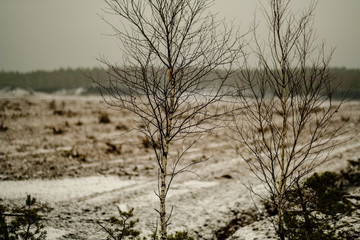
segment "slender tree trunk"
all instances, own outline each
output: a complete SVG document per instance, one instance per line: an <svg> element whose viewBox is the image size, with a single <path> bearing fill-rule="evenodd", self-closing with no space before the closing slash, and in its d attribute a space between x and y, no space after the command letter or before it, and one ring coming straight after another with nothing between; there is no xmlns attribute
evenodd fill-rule
<svg viewBox="0 0 360 240"><path fill-rule="evenodd" d="M281 98L282 112L283 121L282 124L281 143L280 166L280 176L278 180L277 200L278 210L278 234L281 240L285 240L284 227L284 213L286 210L284 204L284 195L286 190L285 161L286 140L287 136L287 101L286 78L286 70L285 72L286 64L286 57L284 54L284 47L282 43L281 31L280 30L282 22L282 16L279 12L282 6L282 1L274 1L274 23L273 27L274 41L274 47L277 60L280 66L281 76L281 86L282 94ZM281 56L278 51L278 46L277 41L279 45Z"/></svg>
<svg viewBox="0 0 360 240"><path fill-rule="evenodd" d="M160 218L161 234L161 238L162 240L166 240L167 236L166 215L166 187L167 189L166 182L166 170L168 149L168 145L166 141L165 146L164 154L163 156L161 170L160 174L161 174L160 178L161 178L160 200Z"/></svg>
<svg viewBox="0 0 360 240"><path fill-rule="evenodd" d="M284 231L284 221L283 217L284 213L284 207L283 200L285 192L286 187L285 166L285 151L286 147L287 127L287 102L286 81L285 64L283 60L282 59L281 66L282 89L282 101L283 121L282 125L281 146L281 161L280 165L281 171L281 175L279 180L278 191L278 207L279 205L278 214L279 214L278 225L279 236L281 240L285 240Z"/></svg>
<svg viewBox="0 0 360 240"><path fill-rule="evenodd" d="M175 81L172 76L172 70L171 66L168 70L168 78L171 85L171 89L169 109L169 114L167 120L167 126L165 140L164 152L162 161L161 172L161 181L160 204L160 211L161 233L161 238L162 240L166 240L167 238L167 228L166 201L166 191L167 187L166 182L167 169L167 165L169 149L170 138L170 134L172 127L173 116L174 112L175 86Z"/></svg>
<svg viewBox="0 0 360 240"><path fill-rule="evenodd" d="M284 55L284 50L281 39L281 30L280 32L282 18L279 10L281 7L282 1L275 1L274 11L275 15L274 32L274 47L278 62L280 66L281 74L281 79L282 97L281 101L283 122L282 123L281 146L280 167L281 173L280 177L278 181L278 189L277 193L278 203L278 230L280 239L283 240L285 239L284 230L284 218L283 220L285 210L284 207L284 196L286 188L285 165L285 151L286 147L287 127L287 103L286 80L286 73L285 68L286 58ZM279 55L276 42L278 41L281 54L281 59Z"/></svg>

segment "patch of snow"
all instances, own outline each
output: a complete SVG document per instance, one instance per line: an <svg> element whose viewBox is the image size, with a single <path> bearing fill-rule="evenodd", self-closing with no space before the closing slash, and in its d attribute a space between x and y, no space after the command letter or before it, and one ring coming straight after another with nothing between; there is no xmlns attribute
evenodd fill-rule
<svg viewBox="0 0 360 240"><path fill-rule="evenodd" d="M260 220L262 221L257 221L249 225L242 227L239 229L229 238L227 240L250 240L271 239L276 239L275 234L271 225L267 220Z"/></svg>
<svg viewBox="0 0 360 240"><path fill-rule="evenodd" d="M4 181L0 182L0 198L13 199L24 198L27 194L31 194L32 196L47 202L57 202L66 201L83 197L98 193L101 193L123 188L136 183L138 181L130 180L124 180L114 176L93 176L89 177L86 177L70 179L42 180L36 179L37 180L15 181Z"/></svg>
<svg viewBox="0 0 360 240"><path fill-rule="evenodd" d="M14 97L22 97L32 95L34 94L34 91L31 89L30 88L26 90L27 89L17 88L13 88L5 87L0 89L0 94L3 95Z"/></svg>
<svg viewBox="0 0 360 240"><path fill-rule="evenodd" d="M47 239L57 239L61 237L67 233L68 232L62 229L58 229L51 227L46 227L45 229L47 232Z"/></svg>

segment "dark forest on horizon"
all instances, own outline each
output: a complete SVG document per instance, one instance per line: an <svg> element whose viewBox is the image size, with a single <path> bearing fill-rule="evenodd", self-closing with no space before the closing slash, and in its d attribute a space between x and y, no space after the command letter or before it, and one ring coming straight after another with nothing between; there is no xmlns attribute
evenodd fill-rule
<svg viewBox="0 0 360 240"><path fill-rule="evenodd" d="M84 93L91 94L98 94L97 90L93 85L92 81L89 77L90 75L96 79L105 80L107 79L107 75L104 69L98 68L79 68L73 69L70 68L66 69L60 69L52 71L43 71L41 70L23 73L12 71L7 72L5 71L0 71L0 89L5 89L10 91L18 88L36 92L53 93L62 90L70 90L82 88L84 89ZM334 77L334 84L339 85L338 92L348 92L348 97L353 98L360 99L360 69L349 69L342 67L344 68L330 68L330 72Z"/></svg>

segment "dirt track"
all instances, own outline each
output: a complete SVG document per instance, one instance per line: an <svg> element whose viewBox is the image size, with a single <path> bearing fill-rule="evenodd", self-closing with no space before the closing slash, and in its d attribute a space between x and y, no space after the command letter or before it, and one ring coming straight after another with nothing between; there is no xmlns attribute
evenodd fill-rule
<svg viewBox="0 0 360 240"><path fill-rule="evenodd" d="M1 96L0 197L9 202L20 203L29 192L45 205L44 209L49 220L47 224L50 239L98 239L105 236L96 222L117 214L117 206L124 208L135 207L135 214L140 220L139 227L145 231L152 231L158 217L155 209L158 204L154 191L157 185L156 166L151 150L141 134L133 130L134 126L133 116L126 112L107 109L99 97L60 96L39 94L26 96ZM255 184L243 161L236 156L233 149L227 144L227 130L221 130L215 134L209 135L191 150L190 158L210 158L209 160L194 167L197 175L187 173L177 178L169 194L169 207L175 206L172 219L171 231L187 229L198 239L216 239L215 235L220 236L222 231L233 232L234 239L272 238L273 234L267 222L261 218L254 208L248 192L240 183L238 178L249 180ZM350 141L333 152L334 159L319 170L339 171L347 167L349 160L358 160L360 150L359 135L353 136L360 127L360 102L348 102L342 109L335 122L340 122L350 117L348 127L353 137ZM235 219L239 228L236 232L226 227ZM359 195L359 187L353 190Z"/></svg>

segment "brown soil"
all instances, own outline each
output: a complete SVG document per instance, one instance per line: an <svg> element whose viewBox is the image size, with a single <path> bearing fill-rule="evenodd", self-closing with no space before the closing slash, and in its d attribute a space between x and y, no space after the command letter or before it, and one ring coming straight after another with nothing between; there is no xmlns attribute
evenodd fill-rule
<svg viewBox="0 0 360 240"><path fill-rule="evenodd" d="M53 181L95 176L116 177L121 181L135 181L115 189L97 190L91 193L59 200L46 200L49 207L49 232L57 239L97 239L101 229L96 223L96 219L102 219L117 214L116 205L125 204L130 207L135 207L137 216L141 218L141 227L151 230L157 217L155 210L158 204L154 192L157 187L157 167L151 148L144 139L143 135L135 130L136 120L132 114L122 110L108 109L99 96L64 96L36 94L18 97L1 96L0 123L0 182L5 186L12 186L18 184L32 184L39 180L51 185ZM228 144L229 130L221 129L215 133L207 135L194 146L187 157L189 161L209 158L209 160L194 167L195 174L185 174L178 177L169 194L169 206L176 206L172 220L172 229L190 229L191 234L200 239L211 239L219 235L223 236L230 229L235 233L233 222L239 224L235 228L244 227L244 233L267 226L255 211L247 190L238 180L238 178L249 180L251 176L245 164ZM360 102L347 102L334 120L334 124L340 124L348 120L346 139L352 138L332 153L333 160L322 167L319 171L330 170L339 172L348 166L348 160L358 161L360 149L360 138L358 134L360 127ZM269 227L265 228L259 236L270 238ZM17 196L9 196L4 193L1 197L16 200ZM252 239L244 237L236 237L232 239ZM89 233L88 228L97 229ZM239 230L234 236L240 236ZM49 194L54 190L48 189Z"/></svg>

